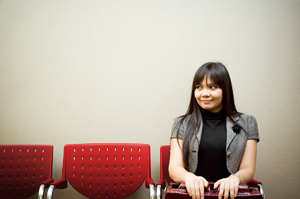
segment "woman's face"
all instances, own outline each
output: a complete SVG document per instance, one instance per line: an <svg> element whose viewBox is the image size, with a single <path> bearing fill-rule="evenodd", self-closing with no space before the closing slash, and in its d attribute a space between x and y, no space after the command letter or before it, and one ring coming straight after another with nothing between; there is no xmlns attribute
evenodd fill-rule
<svg viewBox="0 0 300 199"><path fill-rule="evenodd" d="M206 75L200 85L197 85L195 90L194 93L195 98L200 107L201 107L204 109L214 113L218 112L223 109L222 100L222 89L220 88L211 81L210 77L207 76Z"/></svg>

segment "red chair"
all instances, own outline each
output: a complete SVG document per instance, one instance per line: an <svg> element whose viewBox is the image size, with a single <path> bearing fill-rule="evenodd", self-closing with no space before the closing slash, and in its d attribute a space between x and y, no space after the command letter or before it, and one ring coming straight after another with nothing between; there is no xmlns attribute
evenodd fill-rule
<svg viewBox="0 0 300 199"><path fill-rule="evenodd" d="M154 183L151 177L151 168L150 145L133 143L129 144L120 143L102 144L90 143L92 144L67 144L64 148L64 156L62 173L62 177L60 180L53 182L49 188L47 195L47 199L52 199L54 188L61 189L67 188L67 180L71 184L74 189L83 195L89 198L124 198L135 192L145 181L145 186L150 189L150 198L155 199L155 194Z"/></svg>
<svg viewBox="0 0 300 199"><path fill-rule="evenodd" d="M168 170L170 155L170 145L165 145L160 147L160 179L158 182L156 191L157 199L161 199L163 195L163 191L166 187L167 186L166 183L170 184L169 185L174 181L170 178Z"/></svg>
<svg viewBox="0 0 300 199"><path fill-rule="evenodd" d="M49 186L50 183L53 182L52 175L53 151L53 145L0 145L1 166L0 175L0 199L23 199L28 198L33 195L39 191L39 198L43 198L44 188Z"/></svg>
<svg viewBox="0 0 300 199"><path fill-rule="evenodd" d="M157 194L157 199L161 199L162 198L164 194L163 191L166 187L166 183L168 183L170 185L174 181L170 178L168 170L170 155L170 145L165 145L160 147L160 179L157 185L156 196ZM262 197L265 198L264 192L262 188L262 184L254 179L252 181L248 183L247 187L251 187L251 189L248 188L248 192L250 190L254 190L254 188L258 188ZM241 190L245 190L245 186L244 188L242 185ZM174 198L174 196L169 197L172 198ZM182 185L183 187L185 186L183 185ZM175 192L177 192L176 189Z"/></svg>

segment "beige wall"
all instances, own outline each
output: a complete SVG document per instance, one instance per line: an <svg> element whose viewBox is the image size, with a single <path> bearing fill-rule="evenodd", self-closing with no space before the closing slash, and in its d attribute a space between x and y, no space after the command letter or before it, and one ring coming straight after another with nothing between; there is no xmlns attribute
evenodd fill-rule
<svg viewBox="0 0 300 199"><path fill-rule="evenodd" d="M299 144L300 110L299 102L300 46L300 1L284 0L188 1L184 0L118 1L108 1L53 0L49 1L29 0L25 1L7 0L0 0L0 144L54 144L54 180L61 178L63 147L66 143L108 142L136 142L149 143L152 148L152 176L157 183L159 176L159 146L168 144L173 119L186 111L189 99L191 82L195 71L203 63L209 61L221 61L228 67L233 83L237 108L241 111L255 116L258 121L261 139L258 149L257 168L255 178L263 182L268 199L285 198L294 199L299 198L300 170ZM84 198L70 187L68 189L55 192L57 198ZM146 198L148 192L143 186L138 192L129 198L135 199Z"/></svg>

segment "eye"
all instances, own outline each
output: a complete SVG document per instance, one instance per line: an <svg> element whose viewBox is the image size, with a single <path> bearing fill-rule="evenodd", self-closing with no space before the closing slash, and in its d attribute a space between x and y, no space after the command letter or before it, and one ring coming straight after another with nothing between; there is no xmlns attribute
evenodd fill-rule
<svg viewBox="0 0 300 199"><path fill-rule="evenodd" d="M211 89L217 89L219 87L215 85L211 85L210 88Z"/></svg>
<svg viewBox="0 0 300 199"><path fill-rule="evenodd" d="M197 89L199 90L203 88L199 85L197 85L196 88Z"/></svg>

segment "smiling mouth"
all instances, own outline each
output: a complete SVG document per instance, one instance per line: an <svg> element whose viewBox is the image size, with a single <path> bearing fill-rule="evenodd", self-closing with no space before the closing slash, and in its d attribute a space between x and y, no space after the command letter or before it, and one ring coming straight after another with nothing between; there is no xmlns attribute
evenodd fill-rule
<svg viewBox="0 0 300 199"><path fill-rule="evenodd" d="M205 104L207 104L211 102L211 100L200 100Z"/></svg>

